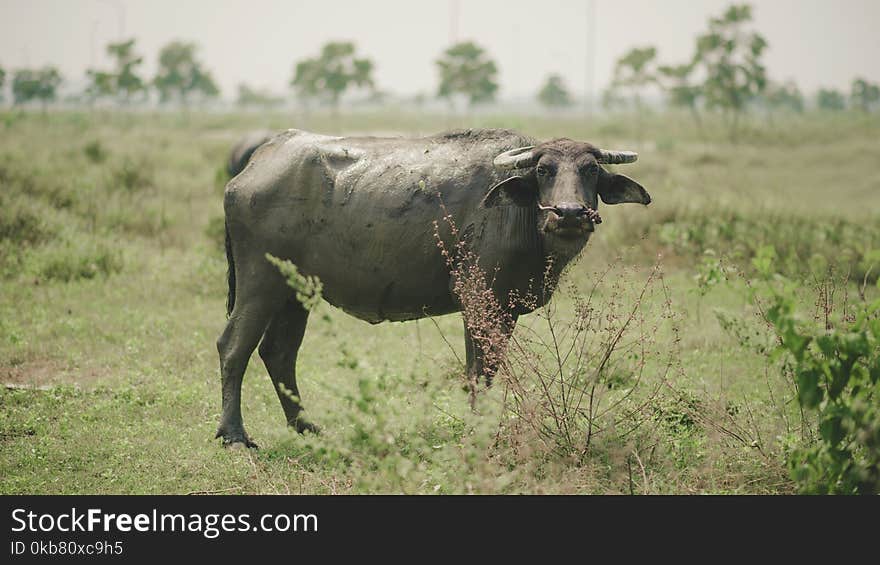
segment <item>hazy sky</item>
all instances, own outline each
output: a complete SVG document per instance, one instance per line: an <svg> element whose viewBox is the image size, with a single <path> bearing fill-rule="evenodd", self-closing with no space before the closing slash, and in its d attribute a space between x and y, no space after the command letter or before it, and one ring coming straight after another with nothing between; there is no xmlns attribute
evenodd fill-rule
<svg viewBox="0 0 880 565"><path fill-rule="evenodd" d="M499 64L502 97L533 95L549 72L561 72L572 91L580 94L585 89L588 45L595 45L595 93L608 85L615 59L633 46L656 45L661 62L680 62L692 53L695 35L705 30L708 17L722 12L730 0L595 0L595 41L587 37L588 0L286 0L0 0L0 67L11 68L56 64L70 83L80 84L88 66L108 67L104 45L121 37L137 37L139 52L145 56L144 72L152 76L159 48L174 38L198 42L200 57L213 72L226 97L233 97L239 82L286 92L295 60L315 54L326 40L354 40L362 54L374 59L378 86L401 94L434 93L437 79L433 61L452 39L472 39L486 48ZM779 80L794 78L807 93L823 85L846 89L856 74L880 82L880 0L752 0L756 26L769 42L766 61L770 77Z"/></svg>

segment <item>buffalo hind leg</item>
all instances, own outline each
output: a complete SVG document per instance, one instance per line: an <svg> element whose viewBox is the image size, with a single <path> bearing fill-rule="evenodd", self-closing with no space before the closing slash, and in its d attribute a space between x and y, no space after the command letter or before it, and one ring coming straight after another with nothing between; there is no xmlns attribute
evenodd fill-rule
<svg viewBox="0 0 880 565"><path fill-rule="evenodd" d="M507 345L516 325L517 317L514 313L510 319L502 322L500 327L493 330L479 332L489 337L475 338L474 333L468 326L465 320L465 336L467 375L470 383L476 384L481 376L485 378L486 386L491 386L493 377L497 371L499 363L506 353Z"/></svg>
<svg viewBox="0 0 880 565"><path fill-rule="evenodd" d="M256 269L242 269L242 272L252 272L247 281L239 279L236 289L236 301L225 328L217 342L221 368L222 388L222 413L215 438L222 438L225 445L241 443L249 447L257 447L244 430L241 409L241 390L243 378L251 356L279 305L284 303L289 295L283 280L269 263L257 263Z"/></svg>
<svg viewBox="0 0 880 565"><path fill-rule="evenodd" d="M295 297L288 300L283 309L274 316L266 331L259 348L259 353L272 380L286 417L288 425L295 428L300 434L306 431L317 433L317 427L303 419L301 415L302 407L296 380L296 363L299 349L303 339L309 313Z"/></svg>

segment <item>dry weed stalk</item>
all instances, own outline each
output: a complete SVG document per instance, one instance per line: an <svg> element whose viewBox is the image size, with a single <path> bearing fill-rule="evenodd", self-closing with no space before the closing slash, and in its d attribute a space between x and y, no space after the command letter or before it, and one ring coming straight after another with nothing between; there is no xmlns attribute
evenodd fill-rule
<svg viewBox="0 0 880 565"><path fill-rule="evenodd" d="M572 284L558 290L552 263L548 261L542 280L523 293L515 291L499 298L492 288L497 274L483 272L471 247L469 234L461 232L441 201L444 221L455 243L449 246L440 235L440 222L434 222L435 238L452 276L452 290L459 301L467 328L489 367L495 367L503 390L502 421L495 441L523 447L533 438L547 450L583 461L598 435L606 434L623 443L648 421L657 420L652 406L663 389L669 371L678 366L677 349L657 346L660 326L673 317L668 298L659 309L653 309L646 300L663 276L659 260L641 285L633 285L635 270L623 268L611 282L612 265L596 275L588 292L580 293ZM559 315L555 301L546 300L553 292L571 300L573 314ZM476 405L479 375L467 375L472 408ZM512 335L508 330L516 319L516 312L535 312L528 323L521 323Z"/></svg>
<svg viewBox="0 0 880 565"><path fill-rule="evenodd" d="M588 293L583 295L570 285L563 291L556 290L572 301L573 318L568 319L558 314L556 302L547 302L535 311L536 322L522 327L511 339L508 353L501 363L507 411L515 417L513 427L525 426L551 450L583 460L598 435L610 432L616 440L624 441L654 415L650 407L660 393L668 372L675 365L672 358L663 363L657 341L660 320L650 320L645 298L662 275L658 262L635 294L631 296L630 272L625 268L611 284L607 281L611 267L596 276ZM546 276L542 289L550 291L552 282ZM643 386L649 371L652 378L647 387Z"/></svg>

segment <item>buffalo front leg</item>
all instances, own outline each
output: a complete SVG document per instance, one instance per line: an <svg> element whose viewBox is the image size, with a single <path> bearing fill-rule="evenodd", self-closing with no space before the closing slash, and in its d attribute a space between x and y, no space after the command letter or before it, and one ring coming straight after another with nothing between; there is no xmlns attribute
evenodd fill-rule
<svg viewBox="0 0 880 565"><path fill-rule="evenodd" d="M301 418L302 405L296 379L296 365L298 354L304 335L309 313L296 298L290 298L282 310L274 317L266 330L259 348L259 353L272 380L286 417L287 424L301 433L306 431L317 432L317 427Z"/></svg>
<svg viewBox="0 0 880 565"><path fill-rule="evenodd" d="M481 376L485 378L486 386L491 386L493 378L507 350L507 345L516 325L517 315L512 315L507 319L500 321L496 325L485 327L485 324L480 324L481 327L470 327L466 318L465 321L465 336L467 375L473 389Z"/></svg>

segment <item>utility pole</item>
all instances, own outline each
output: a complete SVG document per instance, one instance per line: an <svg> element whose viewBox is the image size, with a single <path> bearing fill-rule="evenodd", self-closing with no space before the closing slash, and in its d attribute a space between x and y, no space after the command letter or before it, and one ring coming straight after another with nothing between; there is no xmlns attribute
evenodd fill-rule
<svg viewBox="0 0 880 565"><path fill-rule="evenodd" d="M96 62L96 34L99 24L97 20L92 21L90 36L90 68L95 68Z"/></svg>
<svg viewBox="0 0 880 565"><path fill-rule="evenodd" d="M512 80L512 84L511 93L514 97L520 95L520 43L519 32L520 30L518 21L515 20L512 28L513 46L512 50L513 56L513 66L511 70Z"/></svg>
<svg viewBox="0 0 880 565"><path fill-rule="evenodd" d="M101 1L113 4L117 12L117 22L118 40L120 41L124 40L125 32L125 7L121 0L101 0Z"/></svg>
<svg viewBox="0 0 880 565"><path fill-rule="evenodd" d="M595 0L587 0L586 5L586 39L585 66L584 95L584 110L587 115L591 115L593 111L594 97L594 77L596 41L595 10Z"/></svg>
<svg viewBox="0 0 880 565"><path fill-rule="evenodd" d="M459 0L449 0L449 44L452 45L458 42L458 29L459 7Z"/></svg>

